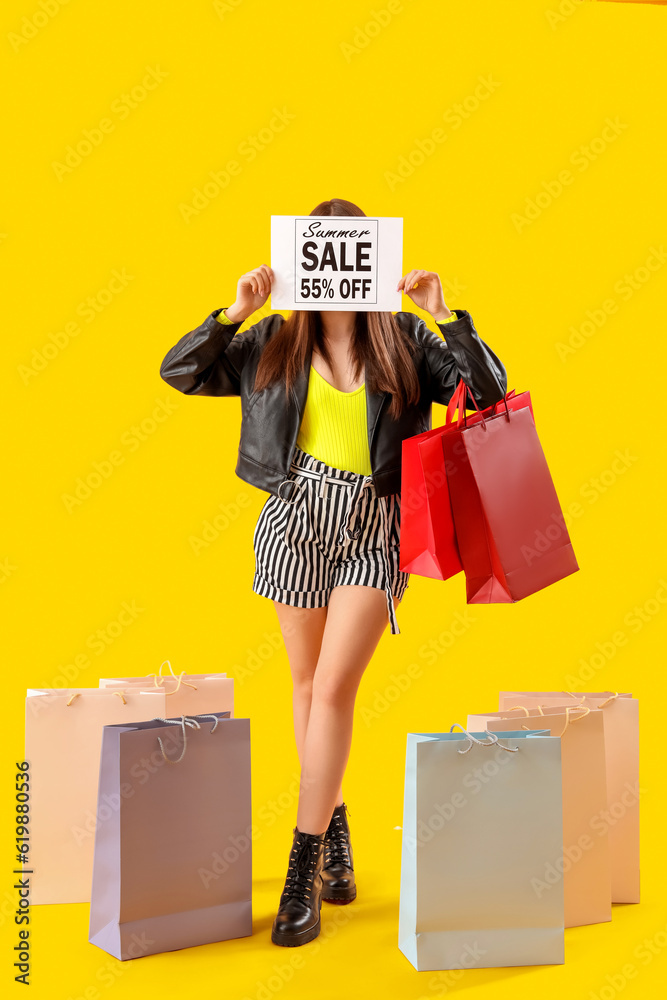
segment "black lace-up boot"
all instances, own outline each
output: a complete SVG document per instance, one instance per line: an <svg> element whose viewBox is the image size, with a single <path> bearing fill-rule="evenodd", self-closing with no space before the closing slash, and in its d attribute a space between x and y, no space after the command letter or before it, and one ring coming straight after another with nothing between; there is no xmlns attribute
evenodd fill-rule
<svg viewBox="0 0 667 1000"><path fill-rule="evenodd" d="M325 901L341 904L349 903L356 898L357 892L353 867L353 854L350 841L350 833L347 818L347 807L345 803L335 808L327 830L324 836L324 853L322 875L323 889L322 896Z"/></svg>
<svg viewBox="0 0 667 1000"><path fill-rule="evenodd" d="M273 943L283 946L298 946L306 943L319 936L322 883L321 872L323 857L324 834L317 835L301 832L295 826L293 843L285 885L280 898L279 908L273 924L271 938Z"/></svg>

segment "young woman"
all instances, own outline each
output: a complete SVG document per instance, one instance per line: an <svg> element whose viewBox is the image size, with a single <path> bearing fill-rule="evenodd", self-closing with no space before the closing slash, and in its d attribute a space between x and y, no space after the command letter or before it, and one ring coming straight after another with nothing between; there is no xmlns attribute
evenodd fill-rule
<svg viewBox="0 0 667 1000"><path fill-rule="evenodd" d="M449 311L437 273L411 269L397 285L439 325L440 337L412 312L294 311L286 321L280 314L271 314L240 334L238 327L268 300L274 273L264 264L240 277L233 305L213 311L201 325L181 339L165 356L160 372L164 380L185 394L241 397L242 421L236 474L269 493L253 532L256 567L252 589L274 601L292 675L295 740L301 767L301 789L286 880L272 930L273 943L290 946L305 944L319 935L321 899L345 904L357 897L350 834L341 784L350 752L355 698L361 679L388 621L393 635L399 632L395 610L408 584L409 574L399 571L401 440L431 428L431 402L448 403L460 378L465 380L481 409L497 402L507 390L504 364L479 337L467 310ZM315 206L312 216L362 216L366 214L349 201L333 199Z"/></svg>

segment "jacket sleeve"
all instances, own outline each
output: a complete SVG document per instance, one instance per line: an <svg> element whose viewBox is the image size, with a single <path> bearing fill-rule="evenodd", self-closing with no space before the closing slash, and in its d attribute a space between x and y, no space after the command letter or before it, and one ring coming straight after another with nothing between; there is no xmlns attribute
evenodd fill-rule
<svg viewBox="0 0 667 1000"><path fill-rule="evenodd" d="M221 323L216 318L222 310L218 308L206 318L203 323L180 339L164 358L160 368L160 374L163 380L183 393L210 396L240 395L240 377L243 366L254 348L259 324L253 326L240 335L235 336L242 323Z"/></svg>
<svg viewBox="0 0 667 1000"><path fill-rule="evenodd" d="M468 385L480 409L487 407L501 399L507 391L507 375L504 365L497 356L478 335L468 311L456 309L457 320L437 324L444 340L428 328L420 318L417 337L423 347L430 376L433 401L444 404L449 402L460 378ZM468 399L468 407L472 409L472 403Z"/></svg>

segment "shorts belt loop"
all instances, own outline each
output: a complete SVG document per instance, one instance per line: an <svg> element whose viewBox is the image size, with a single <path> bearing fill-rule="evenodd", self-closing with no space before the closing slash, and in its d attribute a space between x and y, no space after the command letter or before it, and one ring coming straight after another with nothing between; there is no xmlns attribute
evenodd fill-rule
<svg viewBox="0 0 667 1000"><path fill-rule="evenodd" d="M319 482L317 494L319 498L328 499L329 497L329 484L326 476L324 472L322 472L319 477Z"/></svg>
<svg viewBox="0 0 667 1000"><path fill-rule="evenodd" d="M285 478L279 485L277 495L280 500L285 503L295 503L302 492L302 486L293 479ZM290 491L289 496L283 496L282 489L285 484L290 484Z"/></svg>
<svg viewBox="0 0 667 1000"><path fill-rule="evenodd" d="M358 514L358 505L360 501L363 490L372 486L372 477L363 477L356 482L353 488L352 497L348 509L346 517L341 527L339 538L339 544L344 544L346 534L350 538L357 538L360 533L360 528L356 527L356 522Z"/></svg>

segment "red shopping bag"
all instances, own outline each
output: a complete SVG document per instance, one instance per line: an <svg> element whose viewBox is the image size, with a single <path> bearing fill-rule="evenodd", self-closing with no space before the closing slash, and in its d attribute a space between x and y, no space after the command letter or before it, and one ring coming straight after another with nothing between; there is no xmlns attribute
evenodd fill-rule
<svg viewBox="0 0 667 1000"><path fill-rule="evenodd" d="M444 433L456 433L463 420L464 409L462 401L466 390L464 383L460 381L447 407L445 424L402 441L402 457L400 559L399 568L403 571L441 580L447 579L461 571L463 567L459 556L451 507L441 438ZM525 396L531 404L528 392L517 398L511 389L506 398L509 407L517 405L517 400ZM485 414L493 412L497 403L481 412ZM453 415L458 409L458 422L454 424ZM473 421L479 417L479 412L466 420ZM524 398L521 405L527 405Z"/></svg>
<svg viewBox="0 0 667 1000"><path fill-rule="evenodd" d="M522 393L500 401L488 417L486 408L468 419L463 409L456 433L441 436L458 549L466 577L467 603L508 603L518 601L577 571L578 567L551 475L536 431L529 394Z"/></svg>
<svg viewBox="0 0 667 1000"><path fill-rule="evenodd" d="M456 542L441 437L456 428L452 421L454 409L458 407L463 390L460 382L447 408L446 424L403 440L402 445L401 498L401 520L399 566L400 570L444 581L463 569Z"/></svg>

